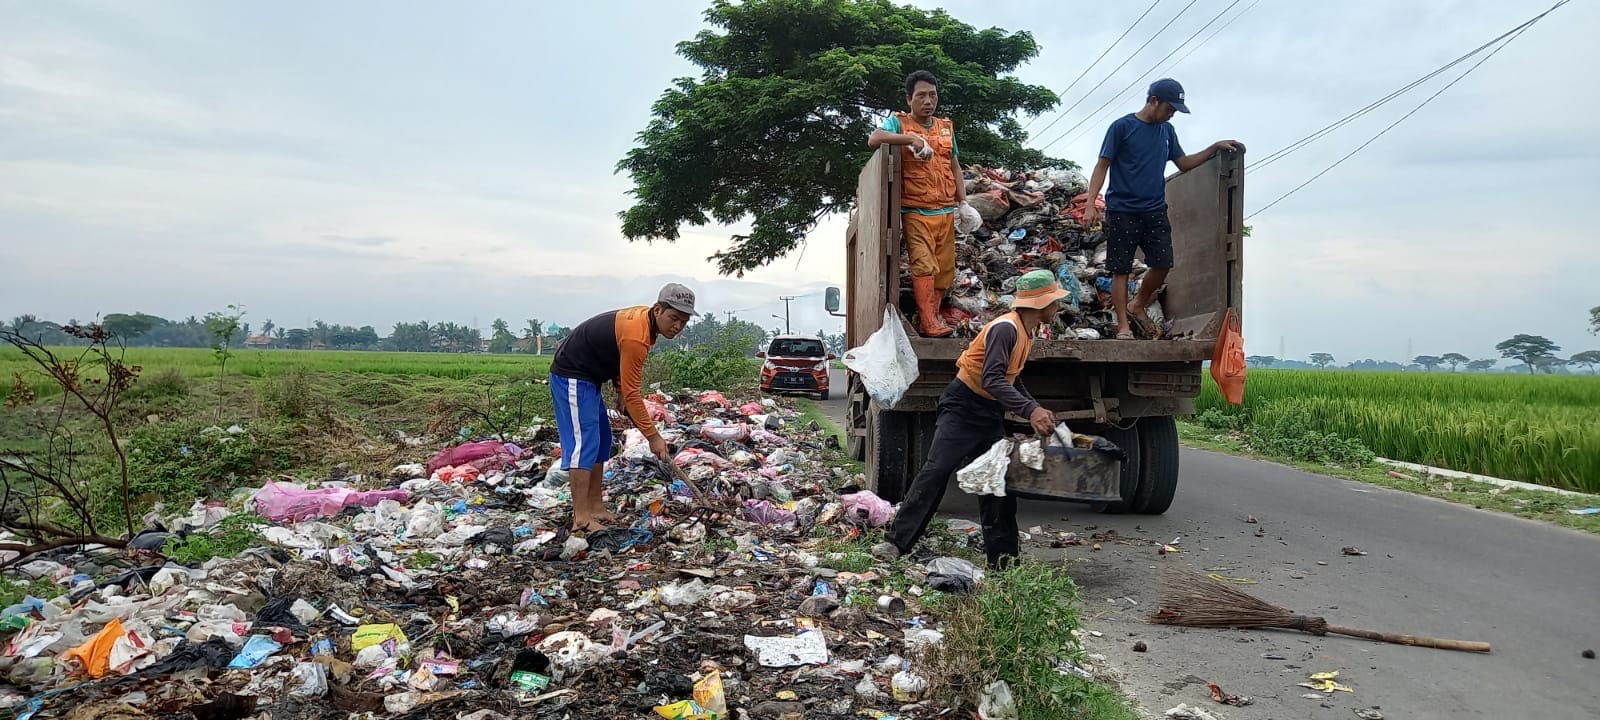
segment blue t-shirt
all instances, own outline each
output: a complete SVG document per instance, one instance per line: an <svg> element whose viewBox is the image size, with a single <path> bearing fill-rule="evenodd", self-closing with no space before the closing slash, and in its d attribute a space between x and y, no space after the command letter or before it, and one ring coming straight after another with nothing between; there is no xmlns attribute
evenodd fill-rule
<svg viewBox="0 0 1600 720"><path fill-rule="evenodd" d="M1150 124L1142 121L1134 114L1129 114L1111 123L1098 156L1111 159L1109 188L1105 196L1107 210L1121 212L1150 212L1164 209L1166 205L1164 190L1164 172L1166 163L1185 156L1171 123Z"/></svg>

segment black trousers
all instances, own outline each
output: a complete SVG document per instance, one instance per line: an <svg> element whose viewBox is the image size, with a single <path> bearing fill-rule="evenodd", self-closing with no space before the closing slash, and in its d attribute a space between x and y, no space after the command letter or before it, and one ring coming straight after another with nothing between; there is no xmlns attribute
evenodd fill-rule
<svg viewBox="0 0 1600 720"><path fill-rule="evenodd" d="M904 553L908 553L921 538L944 496L948 484L953 475L1004 437L1004 408L996 401L978 395L957 378L946 388L939 400L935 434L926 460L905 495L886 538ZM1015 558L1020 551L1016 515L1017 502L1014 496L999 497L984 495L979 497L984 546L991 566L1001 564L1006 557Z"/></svg>

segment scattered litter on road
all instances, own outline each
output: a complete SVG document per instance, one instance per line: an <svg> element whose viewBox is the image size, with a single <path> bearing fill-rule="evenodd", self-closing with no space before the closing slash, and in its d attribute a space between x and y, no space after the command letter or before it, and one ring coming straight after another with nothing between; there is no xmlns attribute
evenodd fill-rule
<svg viewBox="0 0 1600 720"><path fill-rule="evenodd" d="M1324 700L1329 699L1332 695L1328 695L1316 693L1307 693L1300 696L1302 699L1319 700Z"/></svg>
<svg viewBox="0 0 1600 720"><path fill-rule="evenodd" d="M1286 657L1275 653L1265 653L1260 656L1264 659L1277 660L1286 660Z"/></svg>
<svg viewBox="0 0 1600 720"><path fill-rule="evenodd" d="M1340 692L1353 693L1353 689L1337 682L1336 679L1339 675L1339 671L1311 673L1308 677L1309 682L1299 684L1299 686L1325 693Z"/></svg>
<svg viewBox="0 0 1600 720"><path fill-rule="evenodd" d="M1585 649L1581 654L1582 657L1586 659L1596 659L1596 651L1592 649Z"/></svg>
<svg viewBox="0 0 1600 720"><path fill-rule="evenodd" d="M1259 521L1252 515L1247 515L1245 522L1249 524L1255 524Z"/></svg>
<svg viewBox="0 0 1600 720"><path fill-rule="evenodd" d="M1372 708L1359 709L1353 709L1354 714L1362 720L1384 720L1384 716L1376 706Z"/></svg>
<svg viewBox="0 0 1600 720"><path fill-rule="evenodd" d="M1391 470L1386 473L1390 478L1405 480L1414 481L1418 479L1411 475L1392 470Z"/></svg>
<svg viewBox="0 0 1600 720"><path fill-rule="evenodd" d="M1220 686L1215 683L1208 683L1207 686L1213 700L1221 704L1241 707L1253 704L1253 699L1248 696L1244 696L1224 691Z"/></svg>
<svg viewBox="0 0 1600 720"><path fill-rule="evenodd" d="M1569 514L1584 516L1582 515L1600 515L1600 507L1586 507L1588 508L1576 509L1568 509Z"/></svg>
<svg viewBox="0 0 1600 720"><path fill-rule="evenodd" d="M1133 652L1142 653L1147 652L1148 648L1144 641L1136 641L1132 648Z"/></svg>
<svg viewBox="0 0 1600 720"><path fill-rule="evenodd" d="M1363 551L1356 547L1352 546L1348 546L1341 549L1342 554L1346 556L1364 556L1368 554L1367 552Z"/></svg>
<svg viewBox="0 0 1600 720"><path fill-rule="evenodd" d="M1163 716L1171 720L1220 720L1217 716L1202 708L1185 704L1181 704L1166 711Z"/></svg>
<svg viewBox="0 0 1600 720"><path fill-rule="evenodd" d="M1239 584L1258 584L1259 580L1246 577L1228 577L1215 572L1207 573L1207 577L1211 578L1218 581Z"/></svg>

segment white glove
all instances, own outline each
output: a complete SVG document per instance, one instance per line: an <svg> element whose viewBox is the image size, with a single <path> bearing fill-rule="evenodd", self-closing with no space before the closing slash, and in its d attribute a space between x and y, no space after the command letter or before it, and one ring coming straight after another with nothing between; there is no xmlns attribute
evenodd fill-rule
<svg viewBox="0 0 1600 720"><path fill-rule="evenodd" d="M914 150L914 156L921 160L928 160L932 158L933 154L933 150L930 143L922 135L913 134L913 136L918 138L921 142L921 148Z"/></svg>

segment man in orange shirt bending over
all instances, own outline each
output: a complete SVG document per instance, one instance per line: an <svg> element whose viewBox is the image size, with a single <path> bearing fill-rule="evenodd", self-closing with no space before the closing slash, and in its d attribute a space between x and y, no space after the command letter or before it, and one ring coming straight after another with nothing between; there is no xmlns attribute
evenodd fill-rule
<svg viewBox="0 0 1600 720"><path fill-rule="evenodd" d="M695 294L683 285L672 283L663 287L654 306L639 306L603 313L579 324L557 349L549 375L562 452L561 468L570 473L574 510L573 531L600 530L617 517L605 509L601 484L604 463L612 454L614 439L600 386L609 381L615 384L627 415L648 440L651 453L667 462L669 450L646 409L641 387L646 356L658 337L675 338L694 315Z"/></svg>

